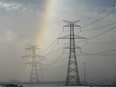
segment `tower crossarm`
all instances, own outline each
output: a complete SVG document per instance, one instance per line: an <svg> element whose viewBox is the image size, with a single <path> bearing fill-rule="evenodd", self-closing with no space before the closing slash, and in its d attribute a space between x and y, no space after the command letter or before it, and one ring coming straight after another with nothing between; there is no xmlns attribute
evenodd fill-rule
<svg viewBox="0 0 116 87"><path fill-rule="evenodd" d="M70 27L70 23L69 25L65 25L62 27ZM75 25L72 26L82 28L78 25L73 24Z"/></svg>
<svg viewBox="0 0 116 87"><path fill-rule="evenodd" d="M28 65L26 64L30 65L34 64L35 62L30 61L32 62L27 62L24 64ZM41 62L36 62L36 64L39 64L40 66Z"/></svg>
<svg viewBox="0 0 116 87"><path fill-rule="evenodd" d="M63 36L58 38L59 39L83 39L87 40L87 38L77 35L74 34L74 37L70 37L70 35Z"/></svg>
<svg viewBox="0 0 116 87"><path fill-rule="evenodd" d="M71 47L73 48L81 50L81 47L77 46L73 46L75 47ZM64 49L70 49L70 46L66 46L68 47L64 47Z"/></svg>
<svg viewBox="0 0 116 87"><path fill-rule="evenodd" d="M81 20L74 21L71 21L63 20L65 22L69 24L75 24Z"/></svg>

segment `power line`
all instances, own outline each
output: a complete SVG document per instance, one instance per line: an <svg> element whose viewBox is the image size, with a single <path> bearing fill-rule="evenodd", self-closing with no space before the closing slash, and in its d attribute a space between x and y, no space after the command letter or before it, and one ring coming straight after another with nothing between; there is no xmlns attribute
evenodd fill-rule
<svg viewBox="0 0 116 87"><path fill-rule="evenodd" d="M110 12L110 13L98 19L93 22L90 23L86 25L81 27L82 28L84 28L88 26L98 22L109 16L113 13L115 12Z"/></svg>
<svg viewBox="0 0 116 87"><path fill-rule="evenodd" d="M103 55L97 54L89 54L85 53L78 56L101 56Z"/></svg>
<svg viewBox="0 0 116 87"><path fill-rule="evenodd" d="M82 48L88 43L86 43L80 48ZM79 53L78 57L80 55Z"/></svg>
<svg viewBox="0 0 116 87"><path fill-rule="evenodd" d="M110 49L112 50L104 51L96 54L105 54L111 52L116 51L116 49Z"/></svg>
<svg viewBox="0 0 116 87"><path fill-rule="evenodd" d="M47 51L57 40L56 38L46 49L45 48L43 52ZM61 32L61 34L57 37L60 37L61 36L63 32Z"/></svg>
<svg viewBox="0 0 116 87"><path fill-rule="evenodd" d="M61 58L63 58L61 57L65 54L61 54L60 56L56 58L57 59L48 65L46 65L48 66L43 69L46 69L55 64L56 62L57 64L57 61Z"/></svg>
<svg viewBox="0 0 116 87"><path fill-rule="evenodd" d="M55 70L61 68L66 65L68 64L66 63L63 64L55 68L51 68ZM79 56L79 55L78 54L78 56Z"/></svg>
<svg viewBox="0 0 116 87"><path fill-rule="evenodd" d="M112 49L110 50L109 50L97 53L93 54L88 54L84 53L77 56L107 56L116 55L116 54L105 54L108 53L116 51L116 49ZM82 49L86 44L81 47ZM88 42L87 44L89 44ZM115 42L116 42L116 41L115 40ZM109 41L109 43L110 43L110 42ZM111 43L112 43L112 42L111 41Z"/></svg>
<svg viewBox="0 0 116 87"><path fill-rule="evenodd" d="M54 53L60 50L68 44L65 44L65 45L54 51L51 53Z"/></svg>
<svg viewBox="0 0 116 87"><path fill-rule="evenodd" d="M51 55L51 53L53 50L54 49L55 49L58 44L56 44L45 56L43 57L47 57L50 53Z"/></svg>
<svg viewBox="0 0 116 87"><path fill-rule="evenodd" d="M103 9L105 10L101 10L103 11L98 13L98 14L105 13L103 12L107 11L107 9ZM110 7L110 10L116 6L116 3L111 6L113 7Z"/></svg>
<svg viewBox="0 0 116 87"><path fill-rule="evenodd" d="M91 31L104 29L104 28L109 26L112 25L116 24L116 23L112 23L110 24L109 24L99 27L93 29L92 27L92 29L82 30L82 32Z"/></svg>
<svg viewBox="0 0 116 87"><path fill-rule="evenodd" d="M116 56L116 52L115 54L101 54L103 55L99 54L82 54L78 56Z"/></svg>
<svg viewBox="0 0 116 87"><path fill-rule="evenodd" d="M57 52L67 45L68 44L66 44L58 49L57 48L54 52L53 49L55 49L58 44L57 44L44 56L46 57L50 54L56 53Z"/></svg>
<svg viewBox="0 0 116 87"><path fill-rule="evenodd" d="M65 44L64 46L52 52L53 54L54 53L60 50L68 44ZM80 48L82 48L88 43L86 43ZM50 50L50 53L49 53L46 55L45 56L45 57L50 54L51 53L51 52ZM54 60L57 61L57 60L58 59ZM52 65L52 64L53 63L49 64ZM56 63L55 61L54 63ZM52 48L52 50L53 50L53 49ZM59 57L58 56L58 58L59 58Z"/></svg>
<svg viewBox="0 0 116 87"><path fill-rule="evenodd" d="M89 40L93 39L102 35L112 30L116 29L116 26L106 31L94 36L87 39Z"/></svg>
<svg viewBox="0 0 116 87"><path fill-rule="evenodd" d="M58 43L44 56L45 57L46 57L50 54L52 54L50 53L54 50L52 49L55 49L58 44ZM53 43L48 46L43 52L47 51L57 40L57 38L54 42L53 40ZM59 38L61 36L63 32L58 36Z"/></svg>
<svg viewBox="0 0 116 87"><path fill-rule="evenodd" d="M56 70L63 67L67 65L67 63L65 63L55 68L51 68L55 70Z"/></svg>
<svg viewBox="0 0 116 87"><path fill-rule="evenodd" d="M97 35L87 39L90 39L88 40L92 39L97 38L95 37L101 36L101 35L106 33L114 29L115 28L116 28L115 26L114 28L112 28L102 33ZM47 47L45 51L51 47L57 40L57 38L48 48ZM50 50L45 56L45 57L51 53L51 52L54 48ZM63 32L58 36L60 37L61 36ZM56 48L57 43L55 46Z"/></svg>
<svg viewBox="0 0 116 87"><path fill-rule="evenodd" d="M116 41L110 41L112 42L108 42L96 43L87 43L90 44L99 44L97 45L102 44L111 44L116 43Z"/></svg>
<svg viewBox="0 0 116 87"><path fill-rule="evenodd" d="M116 28L116 27L114 27L102 33L97 35L90 38L89 39L89 40L95 38L108 32ZM86 55L99 55L97 54L83 54ZM113 42L109 42L107 43L111 43ZM86 45L86 44L85 43L85 45Z"/></svg>
<svg viewBox="0 0 116 87"><path fill-rule="evenodd" d="M60 48L55 51L51 52L54 53L60 50L68 44L65 44L64 46ZM86 44L85 44L81 47L83 48ZM59 57L55 60L56 61L60 58ZM53 64L53 63L49 64L51 65L47 65L50 66ZM46 57L48 55L47 53ZM54 64L55 63L56 63L55 61ZM62 56L62 55L61 54L61 56Z"/></svg>
<svg viewBox="0 0 116 87"><path fill-rule="evenodd" d="M101 56L116 56L116 52L115 54L105 54Z"/></svg>
<svg viewBox="0 0 116 87"><path fill-rule="evenodd" d="M66 63L58 67L56 67L59 68L64 65L68 63ZM82 48L88 43L86 43L80 48ZM57 59L55 61L59 61ZM52 64L53 63L49 64L52 65ZM56 63L58 62L54 62ZM64 44L64 46L65 46L65 45ZM78 54L78 56L79 56L79 55ZM59 57L58 56L58 58L59 58ZM63 58L63 60L64 60L64 59ZM62 61L62 60L61 59L61 61ZM54 69L54 68L53 67L53 69ZM55 68L55 69L56 69L56 68Z"/></svg>
<svg viewBox="0 0 116 87"><path fill-rule="evenodd" d="M109 56L114 55L115 57L116 53L114 54L106 54L108 53L116 51L116 49L112 49L110 50L109 50L97 53L93 54L89 54L85 53L78 55L81 56ZM87 44L89 44L88 42Z"/></svg>
<svg viewBox="0 0 116 87"><path fill-rule="evenodd" d="M106 54L108 53L116 51L116 49L113 49L109 50L97 53L93 54L86 54L86 53L79 55L82 56L105 56L108 55L106 56L111 55L116 55L116 54Z"/></svg>

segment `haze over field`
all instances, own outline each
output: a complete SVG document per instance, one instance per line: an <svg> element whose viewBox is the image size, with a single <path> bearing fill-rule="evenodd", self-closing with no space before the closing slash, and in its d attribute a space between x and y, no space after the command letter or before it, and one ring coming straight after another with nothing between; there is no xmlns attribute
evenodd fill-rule
<svg viewBox="0 0 116 87"><path fill-rule="evenodd" d="M39 46L42 50L37 53L44 55L48 54L42 62L43 66L43 70L39 73L40 81L65 81L67 69L68 55L68 50L65 50L65 53L63 53L63 46L68 46L69 44L64 45L64 43L70 43L66 40L58 40L59 43L55 42L59 35L62 36L69 34L68 28L62 33L65 23L61 20L71 20L69 21L82 20L76 24L80 25L82 27L79 35L88 38L87 43L82 49L82 55L78 56L77 57L79 68L79 74L82 82L84 79L84 62L86 62L86 67L87 81L91 82L92 81L98 82L103 81L107 82L116 80L116 52L116 0L0 0L0 81L8 81L12 80L25 81L29 81L30 70L30 66L25 65L25 60L20 57L26 54L24 49L32 44L40 45ZM79 43L77 40L76 45L82 47L86 42ZM78 30L75 30L75 33L78 34ZM58 60L57 58L62 55ZM88 53L90 55L84 55Z"/></svg>

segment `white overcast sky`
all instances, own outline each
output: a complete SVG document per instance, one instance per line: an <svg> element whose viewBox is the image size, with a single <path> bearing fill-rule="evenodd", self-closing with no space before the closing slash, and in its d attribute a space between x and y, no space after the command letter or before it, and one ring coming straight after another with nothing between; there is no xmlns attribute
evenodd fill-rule
<svg viewBox="0 0 116 87"><path fill-rule="evenodd" d="M46 0L0 0L0 81L18 80L25 81L29 81L29 71L30 67L25 67L24 60L21 59L21 56L25 55L25 51L24 49L33 43L34 42L32 42L36 35L42 22L41 18L45 16L44 12L45 4ZM48 47L60 34L63 30L63 26L65 23L61 20L71 20L73 21L78 20L82 20L78 23L82 28L82 32L78 35L88 38L102 33L116 26L116 0L51 0L55 2L50 6L52 7L51 14L52 16L48 23L51 24L47 28L48 33L43 41L44 48L41 48L42 51ZM112 81L115 79L116 73L116 68L115 70L116 62L115 55L111 56L79 56L78 59L80 77L83 82L83 63L86 62L87 72L87 80L90 81ZM116 54L116 50L115 52L116 46L116 31L114 28L113 30L106 33L93 39L89 40L85 47L82 48L82 53L91 54L93 54L110 50L114 49L115 50L106 54ZM57 69L56 67L60 67L58 66L61 65L65 64L68 60L68 54L64 54L64 56L56 63L46 70L43 70L44 75L45 75L44 79L40 75L40 79L48 81L48 80L53 81L65 81L67 67L65 65ZM62 54L62 50L61 48L60 52L53 53L47 56L43 66L46 66L53 62L58 57ZM58 46L52 51L54 51L61 47L63 42L60 39ZM41 54L45 55L56 45L53 45L46 51ZM112 42L114 43L106 44L88 44L91 43L103 43L106 42ZM61 36L68 34L68 32L64 32ZM75 44L77 45L82 46L83 44L84 43L80 44ZM93 22L97 20L98 20L98 22L93 23ZM100 18L104 18L103 19L99 21L99 20ZM87 26L85 27L83 28L83 26Z"/></svg>

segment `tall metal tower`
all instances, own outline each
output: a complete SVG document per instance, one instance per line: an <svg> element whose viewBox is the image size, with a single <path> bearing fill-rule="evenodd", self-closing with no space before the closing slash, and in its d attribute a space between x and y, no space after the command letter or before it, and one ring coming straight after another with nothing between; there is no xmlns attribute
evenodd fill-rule
<svg viewBox="0 0 116 87"><path fill-rule="evenodd" d="M87 83L86 76L86 62L84 62L84 79L85 85Z"/></svg>
<svg viewBox="0 0 116 87"><path fill-rule="evenodd" d="M44 56L39 55L38 56L36 52L39 48L38 49L36 45L31 45L30 47L25 49L27 51L32 52L30 53L32 54L28 55L22 57L29 58L31 59L31 62L26 62L26 64L31 64L32 68L31 66L31 70L30 81L32 83L39 83L38 71L37 64L41 64L41 59L43 58L40 58ZM37 58L39 58L39 61L37 61Z"/></svg>
<svg viewBox="0 0 116 87"><path fill-rule="evenodd" d="M77 85L81 84L79 74L78 66L76 57L76 53L75 49L76 49L80 50L81 53L81 48L81 47L76 46L75 43L75 39L87 39L84 37L82 37L78 35L75 35L74 31L75 27L79 27L80 31L81 29L82 28L78 25L75 24L81 20L75 21L68 21L62 20L67 23L69 24L64 26L65 27L69 27L70 29L70 35L68 35L58 38L59 39L70 39L70 46L69 47L65 47L66 49L69 48L69 58L68 65L67 74L66 81L66 85Z"/></svg>

